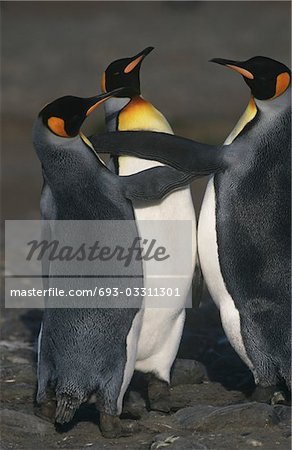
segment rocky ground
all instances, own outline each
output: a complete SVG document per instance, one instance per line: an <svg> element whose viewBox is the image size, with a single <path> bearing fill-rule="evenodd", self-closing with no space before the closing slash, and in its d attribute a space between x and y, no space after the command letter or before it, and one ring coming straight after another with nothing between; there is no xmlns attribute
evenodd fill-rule
<svg viewBox="0 0 292 450"><path fill-rule="evenodd" d="M35 416L33 410L33 406L36 383L35 362L36 358L35 343L41 319L41 312L36 310L6 310L2 317L2 337L1 344L2 449L35 449L44 450L61 448L74 449L130 449L135 450L168 448L172 450L210 449L219 450L250 449L257 447L270 450L290 448L290 407L283 405L272 406L264 403L253 402L246 396L253 388L251 375L229 345L222 331L216 309L209 300L205 300L199 311L189 310L184 335L172 377L171 400L171 414L165 414L148 411L144 393L145 383L137 373L127 396L124 407L124 420L133 420L136 433L131 437L109 440L102 437L98 427L98 413L92 405L84 405L79 411L72 425L60 431L51 424Z"/></svg>

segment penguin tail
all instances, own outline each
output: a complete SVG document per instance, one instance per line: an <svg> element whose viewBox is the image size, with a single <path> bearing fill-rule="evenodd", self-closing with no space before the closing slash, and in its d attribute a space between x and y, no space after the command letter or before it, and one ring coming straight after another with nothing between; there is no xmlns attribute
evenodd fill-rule
<svg viewBox="0 0 292 450"><path fill-rule="evenodd" d="M56 408L55 419L56 423L61 424L67 423L71 421L77 409L78 409L82 402L81 400L69 394L58 394L57 397L57 404Z"/></svg>

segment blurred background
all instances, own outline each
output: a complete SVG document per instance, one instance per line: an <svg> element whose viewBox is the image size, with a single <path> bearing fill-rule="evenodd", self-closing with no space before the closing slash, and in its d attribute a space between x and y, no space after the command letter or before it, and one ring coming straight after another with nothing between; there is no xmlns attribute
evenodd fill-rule
<svg viewBox="0 0 292 450"><path fill-rule="evenodd" d="M31 131L34 119L44 104L62 95L92 96L99 90L100 77L103 71L111 61L123 57L131 56L148 46L155 46L155 51L144 60L141 72L142 94L167 116L177 134L210 143L221 143L231 130L242 113L248 101L250 91L239 75L207 61L211 58L218 57L242 60L257 55L265 55L290 65L290 2L272 1L201 2L197 1L105 2L5 2L1 3L2 15L2 211L5 219L31 219L39 217L39 199L42 182L40 166L31 144ZM93 114L85 127L85 132L102 130L104 121L102 108ZM198 209L206 180L198 180L193 186L195 204Z"/></svg>

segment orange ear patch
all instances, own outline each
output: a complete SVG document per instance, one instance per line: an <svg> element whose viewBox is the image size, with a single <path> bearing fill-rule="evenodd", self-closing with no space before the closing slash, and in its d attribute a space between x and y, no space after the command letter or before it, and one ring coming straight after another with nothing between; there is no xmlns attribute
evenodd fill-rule
<svg viewBox="0 0 292 450"><path fill-rule="evenodd" d="M283 93L285 92L289 85L291 80L290 76L287 72L283 72L285 73L282 73L277 76L276 87L276 92L273 98L275 98L279 96Z"/></svg>
<svg viewBox="0 0 292 450"><path fill-rule="evenodd" d="M63 119L56 117L50 117L48 120L48 125L51 131L55 134L61 137L70 137L65 130L65 124Z"/></svg>
<svg viewBox="0 0 292 450"><path fill-rule="evenodd" d="M228 67L236 71L245 77L245 78L254 79L254 75L252 73L245 69L234 65L231 65L227 64L227 68Z"/></svg>
<svg viewBox="0 0 292 450"><path fill-rule="evenodd" d="M101 91L104 93L106 93L106 80L105 71L102 75L101 80Z"/></svg>
<svg viewBox="0 0 292 450"><path fill-rule="evenodd" d="M142 55L138 57L133 61L128 64L124 70L124 73L129 73L141 62L144 57L144 55Z"/></svg>

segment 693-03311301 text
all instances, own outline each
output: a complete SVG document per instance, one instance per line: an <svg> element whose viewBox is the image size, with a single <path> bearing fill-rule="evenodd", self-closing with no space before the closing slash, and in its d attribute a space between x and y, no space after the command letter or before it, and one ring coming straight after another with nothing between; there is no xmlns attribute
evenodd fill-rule
<svg viewBox="0 0 292 450"><path fill-rule="evenodd" d="M71 289L66 292L65 290L56 288L42 289L38 289L34 288L30 289L11 289L10 292L11 296L29 297L34 296L62 297L71 296L86 296L93 297L97 296L102 297L116 297L120 295L125 295L128 297L134 296L163 297L180 297L179 288L171 288L173 287L166 288L162 287L156 288L127 288L122 291L118 288L112 287L103 288L97 286L93 289Z"/></svg>

